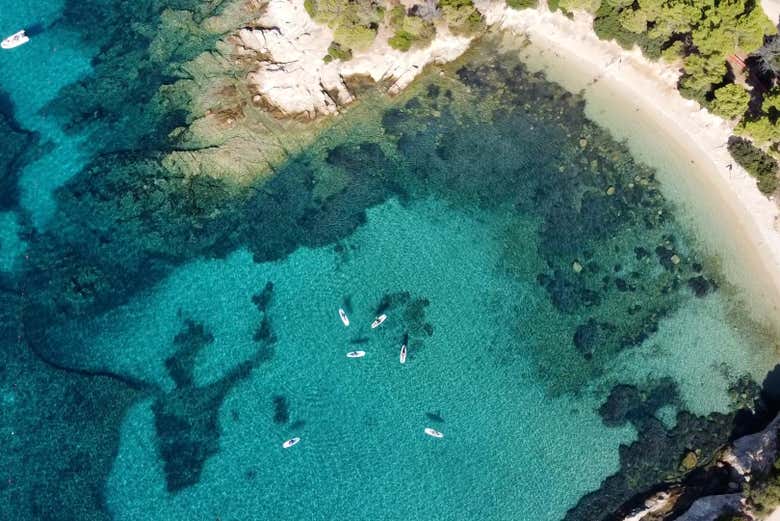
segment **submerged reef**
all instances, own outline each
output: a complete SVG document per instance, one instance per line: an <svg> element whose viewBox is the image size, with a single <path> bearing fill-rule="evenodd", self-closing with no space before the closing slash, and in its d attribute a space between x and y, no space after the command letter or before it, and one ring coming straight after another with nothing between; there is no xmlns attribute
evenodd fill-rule
<svg viewBox="0 0 780 521"><path fill-rule="evenodd" d="M12 209L18 205L19 189L17 183L20 171L24 164L29 161L34 152L38 139L36 134L22 128L13 116L13 105L7 94L0 90L0 136L3 136L0 140L0 211Z"/></svg>
<svg viewBox="0 0 780 521"><path fill-rule="evenodd" d="M718 276L693 249L658 188L652 170L632 160L626 148L585 118L583 100L529 72L509 54L450 65L442 77L431 75L395 100L378 102L370 111L358 107L312 139L314 132L284 142L301 127L274 122L263 109L246 103L240 82L225 79L225 71L243 71L244 64L219 53L217 41L245 12L223 2L143 1L137 4L68 1L62 23L81 32L87 41L103 50L92 75L69 87L46 109L74 132L94 135L101 145L90 164L56 192L56 226L31 233L18 294L12 287L14 309L3 315L8 331L19 331L31 350L25 354L70 385L97 389L87 409L99 418L99 436L84 443L93 453L115 445L123 408L140 395L153 396L158 448L170 494L197 484L206 461L219 450L219 409L229 391L274 353L273 283L259 288L252 302L260 314L252 335L257 351L214 382L199 386L195 377L196 360L214 341L207 325L187 320L173 340L176 353L164 362L175 387L168 391L148 387L121 375L84 373L83 360L90 358L90 343L64 340L53 332L99 317L147 291L181 265L199 258L218 258L245 247L257 263L280 260L301 248L330 247L349 237L365 223L367 210L394 198L401 203L434 197L465 213L495 220L502 252L501 271L515 280L535 285L543 296L517 316L517 341L506 348L530 357L553 395L580 392L604 373L619 352L640 346L657 331L659 321L689 299L706 298L719 287ZM632 424L640 434L637 442L621 450L622 471L570 512L568 519L596 519L595 513L617 508L634 492L674 473L689 450L711 451L730 431L733 414L700 418L680 409L674 428L655 418L661 406L683 407L670 381L649 382L646 388L615 387L601 411L606 425ZM427 298L404 292L387 294L374 311L401 310L397 333L417 346L436 332L426 316ZM69 458L90 477L81 486L101 486L112 456L63 452L55 457ZM289 401L280 393L273 396L271 421L287 425L290 420ZM111 37L91 29L106 22L119 27ZM103 515L97 500L90 514L74 511L75 518ZM77 430L79 425L66 416L62 433ZM69 501L70 491L58 490L58 502ZM441 423L441 413L430 411L426 418ZM539 258L529 267L527 251ZM48 444L39 459L52 455Z"/></svg>
<svg viewBox="0 0 780 521"><path fill-rule="evenodd" d="M218 417L220 407L228 392L239 382L249 376L252 370L264 358L259 355L240 363L219 380L203 386L196 386L193 374L196 356L213 341L213 336L205 330L203 325L188 321L183 329L174 339L176 353L166 361L166 366L175 384L175 389L158 397L152 407L154 414L160 456L164 463L167 491L174 493L197 483L206 460L218 451L219 430Z"/></svg>

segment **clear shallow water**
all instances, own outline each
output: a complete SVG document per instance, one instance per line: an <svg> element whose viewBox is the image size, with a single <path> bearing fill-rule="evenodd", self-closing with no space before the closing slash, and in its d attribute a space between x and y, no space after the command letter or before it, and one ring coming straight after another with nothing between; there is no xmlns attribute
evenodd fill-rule
<svg viewBox="0 0 780 521"><path fill-rule="evenodd" d="M53 175L2 217L2 242L4 338L0 435L9 448L0 458L7 473L0 492L19 518L52 515L62 503L79 519L368 519L559 519L612 473L627 482L606 505L613 508L654 481L674 473L685 450L721 444L747 377L759 382L776 361L771 344L739 310L738 295L716 289L721 277L674 218L674 211L660 195L651 171L635 163L621 146L583 117L581 101L516 67L510 55L491 60L486 52L434 79L429 77L396 101L372 100L349 112L305 151L279 166L274 178L237 195L216 182L184 180L161 167L156 152L143 150L98 157L88 171L79 168L93 151L80 146L81 113L67 114L72 91L50 87L34 99L23 82L0 81L15 103L14 119L58 144L23 169L18 185L34 184L42 163ZM63 86L88 72L85 47L58 78ZM106 110L97 123L144 110L144 100L111 113L114 101L94 95ZM640 395L624 408L607 398L630 387ZM125 129L120 125L97 144L111 151ZM641 454L619 458L619 447L637 440ZM408 334L410 355L406 366L398 363L398 348ZM344 329L336 314L340 305L349 309L352 326ZM378 330L367 326L381 310L390 317ZM164 154L170 142L147 140L148 148ZM425 425L445 432L441 441L423 435ZM295 434L304 441L287 451L280 444ZM346 351L364 349L367 357L349 361ZM582 510L570 511L567 519L593 519ZM38 235L30 232L48 219L54 224ZM57 118L39 111L53 101Z"/></svg>

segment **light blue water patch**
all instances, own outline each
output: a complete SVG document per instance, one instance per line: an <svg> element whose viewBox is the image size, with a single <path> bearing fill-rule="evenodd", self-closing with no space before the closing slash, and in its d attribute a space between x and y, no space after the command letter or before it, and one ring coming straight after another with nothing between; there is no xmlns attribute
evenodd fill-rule
<svg viewBox="0 0 780 521"><path fill-rule="evenodd" d="M252 267L250 256L239 252L225 261L198 262L183 269L136 309L145 309L136 331L143 336L160 326L156 318L150 329L139 325L158 315L182 327L175 309L184 302L190 303L181 315L203 320L216 339L203 349L197 368L199 385L209 383L256 349L250 337L260 318L250 299L271 279L275 293L267 311L277 338L275 356L230 393L220 411L220 452L207 462L199 484L170 496L156 447L155 420L148 401L137 405L125 420L120 451L107 488L108 503L117 520L144 519L243 518L286 520L315 519L557 519L583 495L618 467L618 445L633 440L633 428L604 428L592 397L549 399L526 359L507 361L502 352L518 344L511 325L518 308L536 286L523 287L495 269L502 255L497 226L474 220L439 203L427 201L404 207L393 201L369 211L367 224L342 244L343 249L299 250L284 261ZM430 301L424 319L433 325L433 335L415 344L405 365L398 363L403 317L390 312L387 321L374 331L370 327L376 305L384 295L402 290ZM155 337L124 346L130 351L149 344L147 362L161 367L161 353L168 354L173 327L167 338ZM289 405L289 423L274 424L273 396L283 396ZM351 326L344 328L336 312L347 294L352 303ZM358 347L368 352L365 358L353 360L344 357L357 336L369 339ZM281 449L281 442L296 434L304 441L289 450ZM446 433L440 441L422 433L427 425ZM425 415L440 415L442 423Z"/></svg>
<svg viewBox="0 0 780 521"><path fill-rule="evenodd" d="M84 46L77 33L64 30L60 27L46 28L60 16L62 2L5 2L0 13L0 29L5 37L24 27L32 32L29 43L17 48L0 52L0 84L9 94L15 106L15 118L23 128L39 132L43 143L49 142L54 146L48 153L25 167L20 177L21 203L30 214L34 225L39 228L44 226L55 210L52 193L83 167L88 155L79 136L66 135L55 119L41 114L40 110L57 96L61 88L88 74L91 69L90 60L95 51Z"/></svg>
<svg viewBox="0 0 780 521"><path fill-rule="evenodd" d="M25 250L25 243L20 239L19 234L20 227L18 222L17 215L13 212L0 212L0 272L9 272L13 270L14 264L17 258Z"/></svg>

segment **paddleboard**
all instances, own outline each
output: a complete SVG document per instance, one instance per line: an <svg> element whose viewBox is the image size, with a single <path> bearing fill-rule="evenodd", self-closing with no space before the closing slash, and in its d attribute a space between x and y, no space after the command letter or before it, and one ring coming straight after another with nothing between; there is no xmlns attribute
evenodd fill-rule
<svg viewBox="0 0 780 521"><path fill-rule="evenodd" d="M295 437L285 441L281 446L285 449L289 448L297 444L301 441L301 437Z"/></svg>
<svg viewBox="0 0 780 521"><path fill-rule="evenodd" d="M424 430L425 434L426 434L432 437L439 438L443 438L444 434L432 428L428 427L427 426Z"/></svg>
<svg viewBox="0 0 780 521"><path fill-rule="evenodd" d="M407 348L405 344L401 346L400 355L400 363L403 364L406 362L407 354Z"/></svg>
<svg viewBox="0 0 780 521"><path fill-rule="evenodd" d="M350 323L348 317L346 313L343 309L339 308L339 315L342 322L345 327L348 327Z"/></svg>
<svg viewBox="0 0 780 521"><path fill-rule="evenodd" d="M372 322L371 327L372 329L376 328L380 325L387 319L387 315L383 314L379 316Z"/></svg>
<svg viewBox="0 0 780 521"><path fill-rule="evenodd" d="M367 352L363 351L351 351L345 355L349 358L361 358L365 356Z"/></svg>

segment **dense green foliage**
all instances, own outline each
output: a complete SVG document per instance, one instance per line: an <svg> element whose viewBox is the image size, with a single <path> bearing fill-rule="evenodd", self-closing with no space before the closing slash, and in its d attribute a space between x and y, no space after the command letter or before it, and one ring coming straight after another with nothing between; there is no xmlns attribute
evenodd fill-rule
<svg viewBox="0 0 780 521"><path fill-rule="evenodd" d="M777 175L778 165L776 160L744 138L733 137L729 140L728 147L729 151L736 162L757 179L759 189L764 193L771 194L777 189L780 182Z"/></svg>
<svg viewBox="0 0 780 521"><path fill-rule="evenodd" d="M538 0L505 0L508 6L514 9L522 9L538 7Z"/></svg>
<svg viewBox="0 0 780 521"><path fill-rule="evenodd" d="M352 53L350 49L342 47L340 44L334 41L329 45L328 53L323 60L327 63L335 59L346 61L352 58Z"/></svg>
<svg viewBox="0 0 780 521"><path fill-rule="evenodd" d="M418 16L407 13L402 6L396 6L390 11L389 20L390 25L395 31L394 35L388 40L388 44L392 47L398 50L405 51L409 50L412 46L424 46L429 44L435 35L435 29L433 23Z"/></svg>
<svg viewBox="0 0 780 521"><path fill-rule="evenodd" d="M682 65L682 73L678 86L679 92L726 119L742 119L736 129L737 133L750 139L765 151L755 147L746 139L733 140L729 147L736 160L757 178L759 187L765 193L774 192L777 187L776 164L770 154L778 154L777 146L780 141L780 93L772 89L764 95L763 104L751 103L751 95L758 100L767 87L766 83L757 89L747 90L746 84L755 86L756 76L733 68L753 52L760 73L771 77L766 82L771 86L777 83L777 74L780 70L780 38L766 39L778 32L755 0L560 0L557 4L562 10L584 9L595 14L594 29L600 38L615 41L627 50L637 45L647 57Z"/></svg>
<svg viewBox="0 0 780 521"><path fill-rule="evenodd" d="M438 4L442 14L452 32L457 33L473 34L483 27L483 17L474 5L472 0L440 0Z"/></svg>
<svg viewBox="0 0 780 521"><path fill-rule="evenodd" d="M741 117L747 110L750 99L749 93L741 86L734 84L728 84L714 91L714 99L712 103L711 108L715 113L723 117L730 119Z"/></svg>
<svg viewBox="0 0 780 521"><path fill-rule="evenodd" d="M776 30L756 2L748 0L734 0L727 2L712 0L690 0L685 2L664 0L644 0L637 2L613 0L601 2L596 12L595 28L600 37L615 40L624 47L629 48L636 44L651 58L657 58L668 48L676 46L666 57L673 58L684 49L686 55L680 89L683 94L706 105L713 99L713 90L724 82L727 74L726 57L737 52L749 53L762 46L765 36L774 34ZM561 0L561 7L580 3L572 0ZM592 0L588 3L591 8L599 2Z"/></svg>
<svg viewBox="0 0 780 521"><path fill-rule="evenodd" d="M304 6L309 15L315 20L329 26L334 32L334 41L346 52L368 48L375 38L379 24L384 20L385 10L382 3L378 1L322 0L306 0Z"/></svg>

